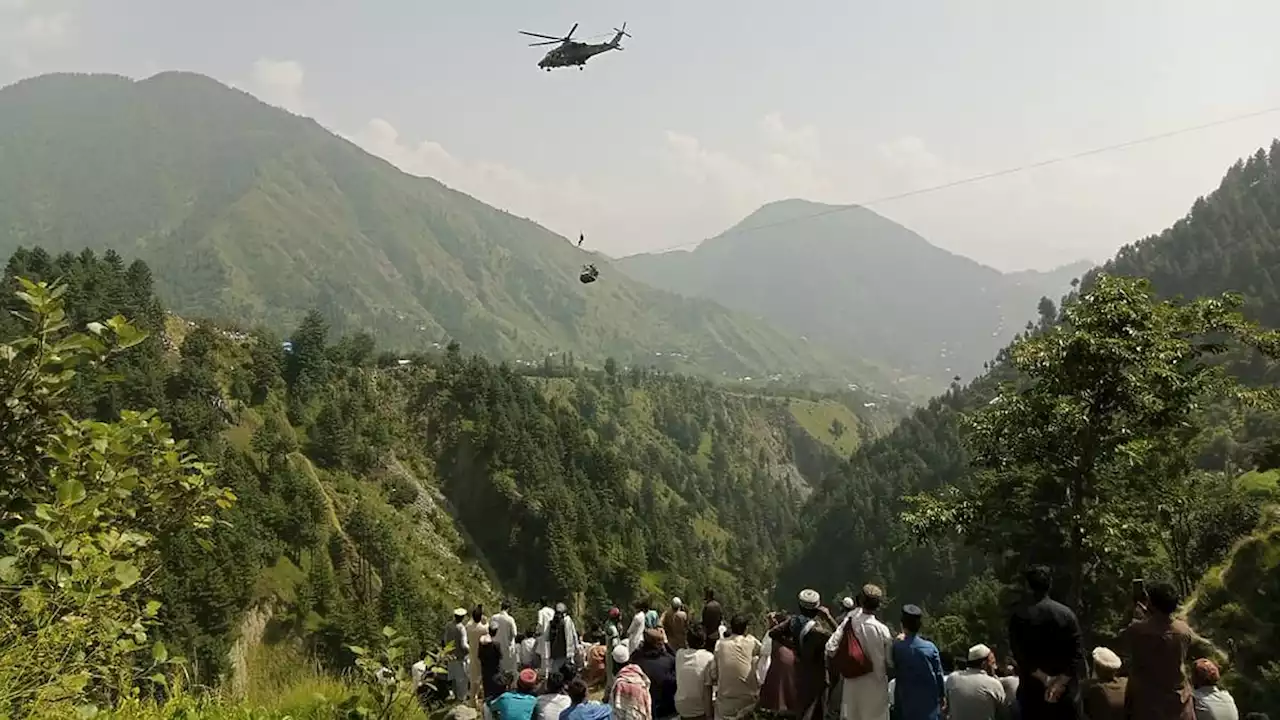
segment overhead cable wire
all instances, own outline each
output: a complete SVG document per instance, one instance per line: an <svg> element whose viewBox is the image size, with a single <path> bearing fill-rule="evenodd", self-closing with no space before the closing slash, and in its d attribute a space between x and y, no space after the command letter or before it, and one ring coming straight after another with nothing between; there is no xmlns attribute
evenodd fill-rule
<svg viewBox="0 0 1280 720"><path fill-rule="evenodd" d="M1158 141L1185 134L1280 112L1280 106L1264 109L1109 145L1094 148L1070 154L967 177L948 182L883 196L847 205L843 205L804 215L727 231L718 237L736 235L812 219L869 206L907 198L988 180L1060 163ZM696 246L703 241L693 241L646 251L647 255Z"/></svg>

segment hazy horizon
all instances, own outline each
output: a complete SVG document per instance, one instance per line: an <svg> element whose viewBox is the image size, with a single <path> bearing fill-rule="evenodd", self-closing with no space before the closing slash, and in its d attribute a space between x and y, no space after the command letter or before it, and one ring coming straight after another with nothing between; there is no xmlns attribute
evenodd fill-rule
<svg viewBox="0 0 1280 720"><path fill-rule="evenodd" d="M433 8L396 0L378 0L345 8L282 0L265 7L239 0L201 6L131 0L128 12L83 0L0 0L0 85L47 72L110 72L140 79L168 69L201 72L317 121L412 174L426 175L571 238L585 231L589 248L617 257L695 243L723 232L762 204L791 197L832 204L864 204L943 248L1003 270L1048 269L1083 259L1102 263L1122 245L1169 227L1237 161L1280 135L1280 113L892 202L867 201L1280 105L1280 55L1271 51L1270 28L1280 25L1280 3L1240 0L1205 5L1184 0L1088 1L1062 6L979 2L960 7L936 0L892 7L854 6L827 0L789 9L759 0L686 5L667 0L629 7L618 1L561 0L529 6L507 0ZM579 22L578 40L606 34L625 20L633 37L580 70L540 71L535 65L547 48L530 48L518 29L557 35Z"/></svg>

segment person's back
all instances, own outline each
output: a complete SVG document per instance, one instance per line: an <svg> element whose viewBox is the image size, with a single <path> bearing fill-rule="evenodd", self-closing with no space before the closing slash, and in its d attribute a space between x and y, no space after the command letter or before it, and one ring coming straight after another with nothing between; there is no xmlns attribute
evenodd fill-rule
<svg viewBox="0 0 1280 720"><path fill-rule="evenodd" d="M968 668L952 674L946 682L946 695L950 720L995 720L1006 717L1008 712L1003 686L999 680L980 669Z"/></svg>
<svg viewBox="0 0 1280 720"><path fill-rule="evenodd" d="M536 702L535 717L539 720L558 720L564 710L568 709L572 703L570 697L564 690L564 681L556 679L562 677L558 674L550 677L547 682L547 689L545 693L537 697Z"/></svg>
<svg viewBox="0 0 1280 720"><path fill-rule="evenodd" d="M487 705L497 720L533 720L538 698L527 690L513 689L505 692L490 701Z"/></svg>
<svg viewBox="0 0 1280 720"><path fill-rule="evenodd" d="M650 688L650 680L641 667L634 663L629 663L619 669L609 693L609 703L614 720L650 720L654 718Z"/></svg>
<svg viewBox="0 0 1280 720"><path fill-rule="evenodd" d="M673 650L680 650L686 646L688 630L688 615L682 606L672 606L662 617L660 624L666 635L667 641Z"/></svg>
<svg viewBox="0 0 1280 720"><path fill-rule="evenodd" d="M754 710L759 694L759 684L754 670L761 651L761 643L753 636L746 633L748 623L745 617L735 615L730 624L730 635L719 642L714 651L714 659L710 670L711 678L716 687L716 718L736 718L745 716Z"/></svg>
<svg viewBox="0 0 1280 720"><path fill-rule="evenodd" d="M447 627L443 639L444 644L452 646L451 653L452 660L466 660L469 656L469 644L467 641L467 632L465 623L461 621L457 621Z"/></svg>
<svg viewBox="0 0 1280 720"><path fill-rule="evenodd" d="M1078 621L1073 611L1050 597L1052 577L1047 567L1037 566L1029 569L1024 576L1029 594L1028 600L1013 613L1009 625L1010 644L1019 674L1017 702L1022 716L1028 718L1053 717L1075 718L1080 689L1080 675L1085 666L1083 642ZM1059 696L1056 702L1047 702L1046 693L1056 677L1063 680L1054 691Z"/></svg>
<svg viewBox="0 0 1280 720"><path fill-rule="evenodd" d="M939 651L933 643L918 637L924 613L917 606L909 605L903 607L902 622L905 636L894 643L891 653L892 663L895 670L894 697L893 702L895 717L905 720L935 720L939 718L944 691L944 683Z"/></svg>
<svg viewBox="0 0 1280 720"><path fill-rule="evenodd" d="M1193 670L1193 706L1196 720L1238 720L1239 713L1233 697L1228 691L1219 687L1220 677L1220 670L1216 663L1206 658L1196 659Z"/></svg>
<svg viewBox="0 0 1280 720"><path fill-rule="evenodd" d="M1147 616L1133 622L1121 632L1120 641L1127 651L1129 659L1129 679L1126 695L1127 716L1135 720L1165 720L1173 718L1191 720L1195 717L1190 684L1187 677L1185 665L1193 647L1199 650L1212 650L1185 622L1172 616L1180 603L1175 589L1169 583L1159 583L1149 588L1147 600L1149 607L1139 607Z"/></svg>
<svg viewBox="0 0 1280 720"><path fill-rule="evenodd" d="M581 678L576 678L566 687L566 692L570 699L571 705L560 713L559 720L610 720L612 715L609 706L601 703L588 701L587 696L588 690L587 685Z"/></svg>
<svg viewBox="0 0 1280 720"><path fill-rule="evenodd" d="M688 719L703 718L709 713L710 695L708 688L710 683L709 668L713 661L713 654L705 648L705 634L700 626L696 630L688 633L689 646L676 651L675 656L676 677L675 708L680 717Z"/></svg>
<svg viewBox="0 0 1280 720"><path fill-rule="evenodd" d="M1089 720L1124 720L1126 716L1125 705L1127 678L1123 677L1116 677L1103 680L1091 680L1085 683L1082 694L1082 700L1085 717Z"/></svg>
<svg viewBox="0 0 1280 720"><path fill-rule="evenodd" d="M674 656L661 641L660 630L650 629L645 632L645 640L641 648L630 657L630 662L638 666L649 680L649 690L651 697L651 707L654 718L668 718L677 714L675 703L677 688L676 661Z"/></svg>
<svg viewBox="0 0 1280 720"><path fill-rule="evenodd" d="M720 602L716 600L711 590L708 590L702 611L701 620L704 630L709 637L718 637L720 626L723 621L723 610Z"/></svg>

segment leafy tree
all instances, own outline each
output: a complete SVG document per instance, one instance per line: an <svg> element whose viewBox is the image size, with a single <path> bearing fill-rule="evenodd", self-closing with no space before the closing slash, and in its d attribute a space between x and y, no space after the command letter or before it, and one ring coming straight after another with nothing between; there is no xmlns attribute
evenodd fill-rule
<svg viewBox="0 0 1280 720"><path fill-rule="evenodd" d="M1165 532L1160 498L1181 498L1194 459L1185 449L1200 431L1195 414L1205 402L1242 391L1215 357L1227 350L1226 338L1274 352L1275 337L1258 329L1239 315L1240 298L1228 295L1182 305L1154 300L1147 281L1099 275L1093 286L1064 306L1060 324L1016 342L1009 353L1010 363L1020 374L1019 382L1007 385L991 403L966 417L966 444L976 473L971 484L913 497L905 519L919 537L930 538L949 530L957 531L967 543L996 561L1001 576L1007 580L1030 561L1061 568L1069 596L1087 626L1102 616L1125 586L1123 573L1156 563L1154 542Z"/></svg>
<svg viewBox="0 0 1280 720"><path fill-rule="evenodd" d="M0 408L0 639L0 709L17 715L77 706L86 711L135 691L140 672L153 683L164 683L163 669L170 661L167 649L150 634L161 603L151 599L159 560L156 542L192 528L210 528L217 507L228 508L235 496L210 482L212 469L195 459L152 412L123 411L118 422L78 421L66 412L77 376L97 372L112 355L142 342L146 336L118 315L104 323L90 323L87 333L68 333L63 298L67 286L23 281L19 297L26 306L27 334L0 346L0 392L7 400Z"/></svg>

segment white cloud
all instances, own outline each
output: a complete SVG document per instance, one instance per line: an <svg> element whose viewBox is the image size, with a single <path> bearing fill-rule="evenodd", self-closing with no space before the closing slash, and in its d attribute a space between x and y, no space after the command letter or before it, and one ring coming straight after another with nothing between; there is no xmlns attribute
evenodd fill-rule
<svg viewBox="0 0 1280 720"><path fill-rule="evenodd" d="M481 160L465 160L452 154L439 143L429 140L407 141L389 121L375 117L349 139L369 152L383 158L408 174L434 178L449 186L516 215L528 217L566 236L603 229L607 221L601 211L601 199L576 177L549 179L534 178L521 171L496 162Z"/></svg>
<svg viewBox="0 0 1280 720"><path fill-rule="evenodd" d="M304 106L302 93L305 76L305 71L301 63L291 60L279 60L264 58L256 61L252 66L249 82L252 92L266 102L296 113L303 113Z"/></svg>

